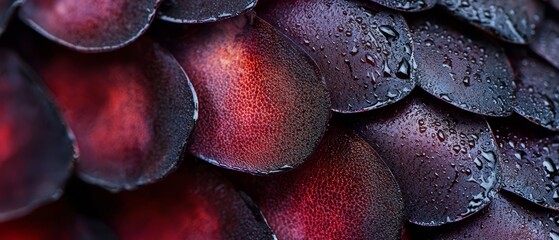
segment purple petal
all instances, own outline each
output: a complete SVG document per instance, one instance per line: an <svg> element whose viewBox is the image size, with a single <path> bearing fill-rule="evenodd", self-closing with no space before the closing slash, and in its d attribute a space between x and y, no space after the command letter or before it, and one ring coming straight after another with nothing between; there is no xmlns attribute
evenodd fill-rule
<svg viewBox="0 0 559 240"><path fill-rule="evenodd" d="M415 12L427 10L434 7L437 2L437 0L368 0L384 6L390 8L401 11L411 12Z"/></svg>
<svg viewBox="0 0 559 240"><path fill-rule="evenodd" d="M497 139L502 160L502 188L535 203L552 209L559 210L559 172L557 166L559 163L559 135L553 132L539 128L530 126L528 122L508 119L499 121L496 120L491 123Z"/></svg>
<svg viewBox="0 0 559 240"><path fill-rule="evenodd" d="M526 51L517 51L512 54L511 61L514 66L518 88L516 95L515 111L522 116L535 123L550 130L559 131L559 116L556 109L559 109L559 82L557 81L559 77L559 70L554 68L546 62L530 54Z"/></svg>
<svg viewBox="0 0 559 240"><path fill-rule="evenodd" d="M431 94L462 109L480 114L494 116L506 116L512 114L513 108L513 92L515 87L512 69L507 61L507 57L503 48L484 37L479 35L464 35L459 31L460 25L456 28L452 25L424 16L413 21L410 26L415 48L415 58L417 65L416 78L419 86Z"/></svg>
<svg viewBox="0 0 559 240"><path fill-rule="evenodd" d="M317 63L326 79L330 94L333 111L346 113L359 112L375 109L391 104L401 99L411 92L415 85L412 64L413 48L406 23L401 15L369 5L367 10L354 1L338 0L331 1L323 0L286 0L266 2L260 6L258 13L305 49Z"/></svg>
<svg viewBox="0 0 559 240"><path fill-rule="evenodd" d="M482 1L470 0L440 0L438 3L445 8L452 14L503 40L514 43L521 44L526 44L534 34L537 26L543 18L543 4L538 0L510 0L506 1L500 0L486 0Z"/></svg>
<svg viewBox="0 0 559 240"><path fill-rule="evenodd" d="M559 69L559 23L556 19L548 18L543 21L536 34L530 43L531 49L535 51L539 55L545 59L554 66Z"/></svg>
<svg viewBox="0 0 559 240"><path fill-rule="evenodd" d="M433 226L458 221L477 212L490 203L492 197L496 191L498 174L498 157L496 153L496 144L488 125L484 119L476 115L470 114L451 107L423 93L418 93L391 107L356 116L353 125L358 133L377 150L394 174L402 190L407 216L412 223Z"/></svg>
<svg viewBox="0 0 559 240"><path fill-rule="evenodd" d="M196 23L213 22L237 16L255 7L257 0L168 0L163 2L160 11L160 18L166 21L178 23Z"/></svg>
<svg viewBox="0 0 559 240"><path fill-rule="evenodd" d="M416 236L411 239L470 239L474 240L481 239L506 240L517 239L550 239L554 240L559 238L559 218L557 213L541 208L535 207L529 203L517 199L513 196L497 194L490 206L471 218L457 223L442 227L436 228L425 228L413 229L411 235Z"/></svg>

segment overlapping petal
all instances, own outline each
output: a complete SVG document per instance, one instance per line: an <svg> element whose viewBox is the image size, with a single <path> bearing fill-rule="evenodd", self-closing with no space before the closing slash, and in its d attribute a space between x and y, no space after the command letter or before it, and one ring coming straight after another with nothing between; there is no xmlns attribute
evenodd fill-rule
<svg viewBox="0 0 559 240"><path fill-rule="evenodd" d="M266 22L250 14L236 18L188 30L172 28L177 34L164 40L165 44L177 58L189 75L200 98L200 119L195 130L190 151L197 156L213 164L231 169L258 174L263 174L290 169L304 161L316 148L326 128L329 117L329 99L324 82L315 64L302 50L298 48Z"/></svg>
<svg viewBox="0 0 559 240"><path fill-rule="evenodd" d="M325 77L330 94L333 111L347 113L361 112L382 107L398 101L410 93L415 85L413 67L413 48L406 23L403 17L397 13L389 11L373 5L366 5L352 1L340 0L329 1L323 0L290 0L286 1L270 1L259 6L259 14L295 41L307 51L317 63Z"/></svg>
<svg viewBox="0 0 559 240"><path fill-rule="evenodd" d="M487 123L483 118L454 108L423 93L418 92L401 102L388 108L363 114L354 118L352 123L356 132L360 135L377 150L394 174L402 190L408 220L415 224L433 226L459 221L479 211L489 204L498 187L499 165L498 154L495 141Z"/></svg>

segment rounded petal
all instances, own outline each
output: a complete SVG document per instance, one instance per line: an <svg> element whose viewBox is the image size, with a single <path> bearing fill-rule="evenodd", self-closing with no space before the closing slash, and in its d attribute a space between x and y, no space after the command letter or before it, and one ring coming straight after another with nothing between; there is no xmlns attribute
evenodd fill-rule
<svg viewBox="0 0 559 240"><path fill-rule="evenodd" d="M519 114L534 123L554 131L559 131L559 116L556 109L559 109L559 71L551 66L546 62L526 52L522 53L516 50L511 58L514 67L518 89L516 93L516 101L514 109Z"/></svg>
<svg viewBox="0 0 559 240"><path fill-rule="evenodd" d="M115 52L100 54L80 54L60 48L54 48L51 53L43 55L37 68L49 89L53 92L56 101L76 136L81 155L77 167L79 176L86 181L113 190L129 189L158 180L174 168L179 160L186 141L193 128L197 113L197 103L196 96L183 70L174 58L162 48L148 39L142 39L128 47Z"/></svg>
<svg viewBox="0 0 559 240"><path fill-rule="evenodd" d="M555 212L551 212L545 209L535 207L529 203L517 199L513 196L497 194L491 205L472 218L463 221L438 228L424 228L412 230L413 239L488 239L500 240L521 239L555 239L559 238L559 228L558 224L559 218Z"/></svg>
<svg viewBox="0 0 559 240"><path fill-rule="evenodd" d="M268 4L264 2L258 12L260 16L282 31L306 50L316 62L325 76L331 99L333 111L345 113L361 112L382 107L398 101L410 93L414 86L413 49L407 25L403 17L397 13L392 12L370 5L364 7L354 1L338 0L329 1L325 0L285 0L283 1L272 1Z"/></svg>
<svg viewBox="0 0 559 240"><path fill-rule="evenodd" d="M35 0L25 0L21 7L20 18L31 27L46 37L60 44L79 51L92 52L108 51L123 47L136 39L145 32L153 19L160 0Z"/></svg>
<svg viewBox="0 0 559 240"><path fill-rule="evenodd" d="M415 58L417 66L416 77L418 86L435 96L465 110L480 114L494 116L506 116L512 114L513 108L513 92L515 88L514 82L513 71L508 62L504 49L490 40L480 35L465 35L457 30L464 28L457 27L429 17L424 16L415 20L410 24L415 50Z"/></svg>
<svg viewBox="0 0 559 240"><path fill-rule="evenodd" d="M557 166L559 163L559 137L556 133L533 126L524 121L518 121L518 119L508 119L499 121L495 120L491 124L494 130L499 146L502 162L502 188L535 203L552 209L559 210L559 172Z"/></svg>
<svg viewBox="0 0 559 240"><path fill-rule="evenodd" d="M376 149L395 175L402 190L407 215L410 222L421 225L439 225L458 221L479 211L489 204L497 189L498 169L498 158L496 144L488 125L483 118L453 108L424 94L417 94L392 107L356 116L354 127L361 136Z"/></svg>
<svg viewBox="0 0 559 240"><path fill-rule="evenodd" d="M158 239L174 240L185 239L272 239L273 235L259 211L238 193L231 183L222 177L217 175L206 166L188 163L178 171L172 174L162 182L135 191L120 193L108 208L113 209L108 212L110 225L115 229L119 238L123 240Z"/></svg>
<svg viewBox="0 0 559 240"><path fill-rule="evenodd" d="M469 0L440 0L438 3L456 17L460 18L478 27L503 40L514 43L521 44L526 44L533 36L537 26L543 18L544 8L543 4L538 0L511 0L507 1L497 0L487 0L483 1Z"/></svg>
<svg viewBox="0 0 559 240"><path fill-rule="evenodd" d="M371 1L384 6L390 8L401 11L411 12L415 12L427 10L432 8L436 5L437 1L438 0L369 0Z"/></svg>
<svg viewBox="0 0 559 240"><path fill-rule="evenodd" d="M330 129L319 147L309 160L297 168L289 172L272 176L245 178L240 179L250 196L254 196L255 202L261 209L272 229L280 239L345 239L349 236L356 239L398 239L404 222L403 203L401 193L393 176L376 152L364 141L352 132L335 127Z"/></svg>
<svg viewBox="0 0 559 240"><path fill-rule="evenodd" d="M225 1L221 0L168 0L163 2L160 11L160 18L166 21L178 23L195 23L214 22L239 15L255 7L257 0L229 0Z"/></svg>
<svg viewBox="0 0 559 240"><path fill-rule="evenodd" d="M238 17L186 31L179 29L170 30L181 33L170 38L167 44L189 75L200 98L200 119L194 132L193 141L189 148L193 154L213 164L227 168L252 173L263 174L289 169L303 162L315 149L325 130L329 117L329 98L323 81L316 66L309 57L264 21L251 15Z"/></svg>
<svg viewBox="0 0 559 240"><path fill-rule="evenodd" d="M535 51L539 55L545 59L551 64L555 67L559 69L559 58L556 56L559 56L559 23L557 20L550 18L546 18L538 29L536 34L530 43L531 49Z"/></svg>
<svg viewBox="0 0 559 240"><path fill-rule="evenodd" d="M25 214L41 205L59 198L64 184L71 173L75 156L75 152L73 139L50 100L37 84L34 74L25 66L16 54L8 50L0 50L0 209L0 221L11 219Z"/></svg>

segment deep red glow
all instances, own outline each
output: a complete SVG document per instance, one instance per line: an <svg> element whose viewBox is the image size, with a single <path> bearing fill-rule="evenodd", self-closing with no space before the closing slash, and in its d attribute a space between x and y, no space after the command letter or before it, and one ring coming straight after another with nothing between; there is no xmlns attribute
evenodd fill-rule
<svg viewBox="0 0 559 240"><path fill-rule="evenodd" d="M267 173L277 171L294 166L305 160L315 148L325 129L329 116L329 106L328 95L319 75L316 65L301 51L295 47L268 24L260 19L243 16L187 32L179 28L180 35L167 44L191 78L200 100L200 118L194 133L193 140L190 150L197 156L214 164L233 169L255 173Z"/></svg>
<svg viewBox="0 0 559 240"><path fill-rule="evenodd" d="M148 39L142 39L132 45L118 51L104 54L85 55L58 48L53 49L52 56L44 55L38 69L47 86L53 93L55 99L76 136L80 152L80 157L77 168L80 175L84 180L112 189L133 188L160 178L170 171L177 163L187 138L193 127L196 112L194 94L183 71L174 58Z"/></svg>

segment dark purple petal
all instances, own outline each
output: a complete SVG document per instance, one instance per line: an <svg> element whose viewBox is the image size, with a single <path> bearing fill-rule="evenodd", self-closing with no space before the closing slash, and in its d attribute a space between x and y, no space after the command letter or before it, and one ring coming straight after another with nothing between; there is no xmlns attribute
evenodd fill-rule
<svg viewBox="0 0 559 240"><path fill-rule="evenodd" d="M272 239L272 233L258 210L239 194L230 182L216 174L207 167L199 164L185 163L180 170L172 174L162 182L131 192L124 192L116 196L111 205L104 205L105 209L109 208L108 215L110 224L116 231L121 240L162 239L168 240L191 239Z"/></svg>
<svg viewBox="0 0 559 240"><path fill-rule="evenodd" d="M101 239L108 240L115 239L114 233L102 222L87 217L75 212L71 205L65 198L57 202L40 208L25 217L7 222L0 223L0 239L5 240L58 240L87 239Z"/></svg>
<svg viewBox="0 0 559 240"><path fill-rule="evenodd" d="M554 66L559 69L559 23L556 19L548 18L543 21L536 34L530 43L531 49L535 51L539 55L545 59Z"/></svg>
<svg viewBox="0 0 559 240"><path fill-rule="evenodd" d="M239 15L255 7L257 0L167 0L162 3L160 10L160 18L166 21L178 23L195 23L214 22Z"/></svg>
<svg viewBox="0 0 559 240"><path fill-rule="evenodd" d="M266 22L250 14L216 23L205 25L186 31L182 29L169 29L177 34L168 39L167 44L189 75L200 98L200 119L194 133L193 142L189 149L195 155L215 165L240 171L263 174L285 170L300 164L314 151L326 128L329 117L329 99L325 85L316 66L308 56Z"/></svg>
<svg viewBox="0 0 559 240"><path fill-rule="evenodd" d="M559 131L559 116L556 111L559 109L559 70L554 68L546 62L532 55L525 51L517 51L512 54L511 61L515 70L516 80L518 87L516 95L515 111L522 116L535 123L550 130Z"/></svg>
<svg viewBox="0 0 559 240"><path fill-rule="evenodd" d="M356 239L398 239L404 220L403 204L402 197L394 177L378 155L365 141L350 131L335 127L330 129L319 147L309 160L297 168L289 172L277 175L261 177L247 177L242 179L244 187L254 199L279 239L345 239L349 236Z"/></svg>
<svg viewBox="0 0 559 240"><path fill-rule="evenodd" d="M125 46L133 41L146 31L154 16L160 0L42 0L25 0L21 7L20 18L30 26L46 37L58 43L79 51L90 52L108 51Z"/></svg>
<svg viewBox="0 0 559 240"><path fill-rule="evenodd" d="M433 7L434 7L437 2L437 0L368 0L384 6L390 8L401 11L413 12L422 11L429 9Z"/></svg>
<svg viewBox="0 0 559 240"><path fill-rule="evenodd" d="M19 0L0 0L0 34L2 34L5 30L12 16L12 15L16 9L21 3L23 1Z"/></svg>
<svg viewBox="0 0 559 240"><path fill-rule="evenodd" d="M75 151L70 134L60 118L52 103L37 84L33 74L12 51L0 50L0 221L10 219L25 214L39 206L56 199L61 195L61 190L72 170Z"/></svg>
<svg viewBox="0 0 559 240"><path fill-rule="evenodd" d="M418 86L435 96L465 110L480 114L495 116L506 116L511 114L513 110L513 92L515 87L514 82L513 71L507 61L507 57L503 48L484 37L479 35L465 35L458 31L460 24L454 26L438 20L424 16L415 20L409 25L414 40L415 56L417 67L416 75Z"/></svg>
<svg viewBox="0 0 559 240"><path fill-rule="evenodd" d="M542 206L554 209L559 211L559 172L557 168L559 161L559 135L553 132L543 129L530 126L528 122L509 119L499 121L495 120L491 124L494 130L499 146L502 162L502 188Z"/></svg>
<svg viewBox="0 0 559 240"><path fill-rule="evenodd" d="M542 208L536 207L516 197L502 194L497 194L492 203L478 214L470 218L460 222L437 228L419 228L411 230L412 239L469 239L473 240L484 239L500 240L523 239L549 239L554 240L559 238L559 218L557 213Z"/></svg>
<svg viewBox="0 0 559 240"><path fill-rule="evenodd" d="M375 148L394 174L402 190L407 216L412 223L423 225L439 225L457 221L474 214L489 204L496 190L498 173L498 161L495 141L487 123L483 118L451 107L423 93L418 93L391 107L356 116L354 127L360 135Z"/></svg>
<svg viewBox="0 0 559 240"><path fill-rule="evenodd" d="M510 0L506 1L500 0L486 0L482 1L474 0L440 0L438 3L456 16L482 29L503 40L514 43L525 44L533 37L536 28L542 19L544 7L542 3L538 0Z"/></svg>
<svg viewBox="0 0 559 240"><path fill-rule="evenodd" d="M148 39L141 39L132 45L115 52L99 54L81 54L61 48L53 48L51 53L42 55L36 54L35 58L42 56L37 67L46 84L52 92L76 136L81 155L77 166L80 177L86 181L112 190L129 189L158 180L176 166L188 137L193 128L197 112L196 97L186 75L176 60L159 46Z"/></svg>
<svg viewBox="0 0 559 240"><path fill-rule="evenodd" d="M348 113L365 111L378 108L395 102L406 96L413 88L415 84L412 63L413 50L407 26L402 16L396 13L369 6L367 10L354 1L338 0L329 1L325 0L285 0L281 1L271 1L267 6L265 1L257 13L305 48L318 64L325 77L330 94L333 111Z"/></svg>
<svg viewBox="0 0 559 240"><path fill-rule="evenodd" d="M559 10L559 0L549 0L550 4L557 10Z"/></svg>

